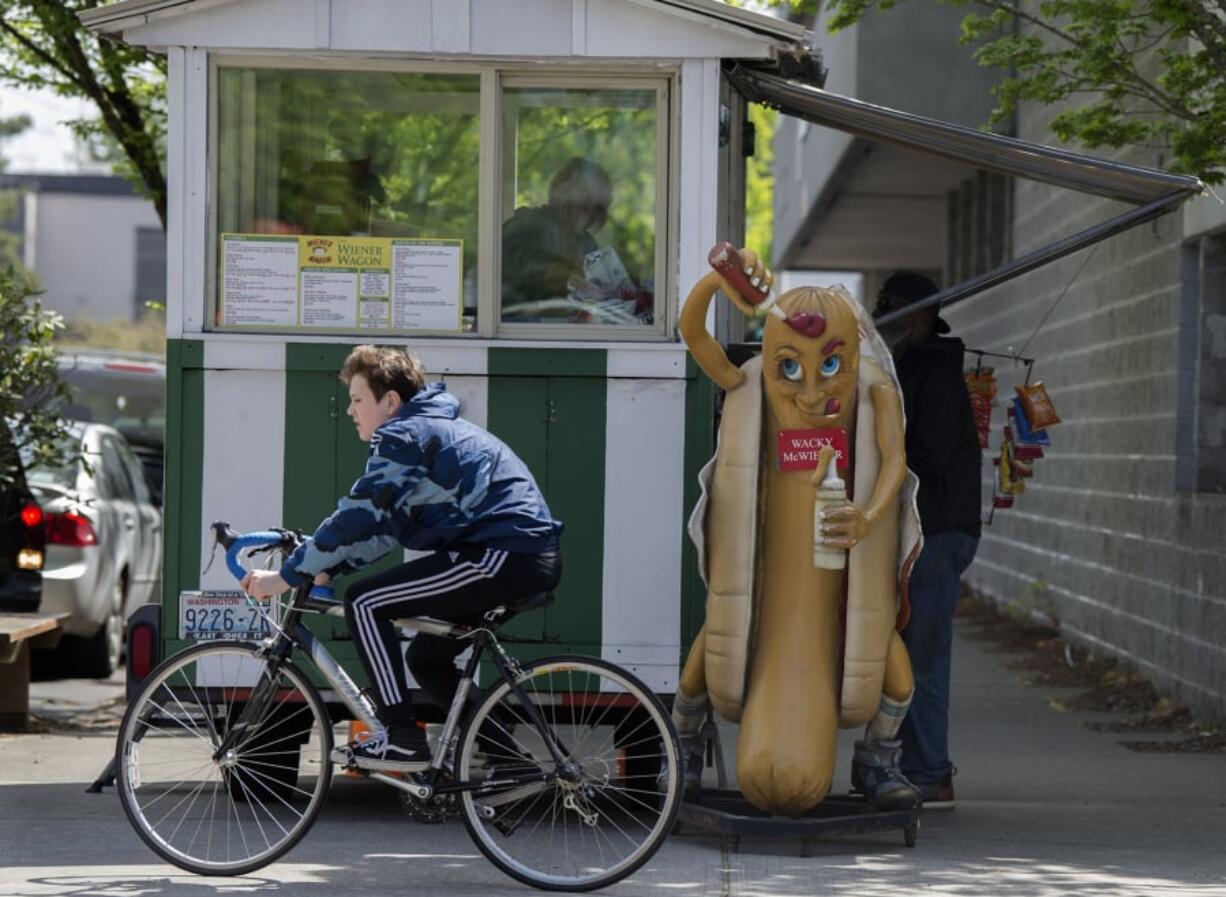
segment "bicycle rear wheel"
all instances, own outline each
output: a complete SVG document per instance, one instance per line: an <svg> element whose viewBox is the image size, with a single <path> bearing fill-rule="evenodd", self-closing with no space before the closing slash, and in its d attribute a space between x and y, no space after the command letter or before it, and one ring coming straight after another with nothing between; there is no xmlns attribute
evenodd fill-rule
<svg viewBox="0 0 1226 897"><path fill-rule="evenodd" d="M520 699L506 682L499 682L478 702L460 737L457 749L459 781L509 782L500 788L462 794L461 806L466 829L489 860L516 880L544 890L583 891L601 888L625 878L649 860L670 833L680 801L682 788L676 732L663 705L639 680L613 664L587 657L551 657L525 665L516 685L537 709L570 763L559 767Z"/></svg>
<svg viewBox="0 0 1226 897"><path fill-rule="evenodd" d="M332 775L330 718L318 692L291 662L282 662L274 675L254 645L238 642L216 642L190 648L172 657L153 671L128 707L117 741L117 788L125 813L144 841L163 859L181 868L201 875L240 875L262 867L286 852L305 834L321 809Z"/></svg>

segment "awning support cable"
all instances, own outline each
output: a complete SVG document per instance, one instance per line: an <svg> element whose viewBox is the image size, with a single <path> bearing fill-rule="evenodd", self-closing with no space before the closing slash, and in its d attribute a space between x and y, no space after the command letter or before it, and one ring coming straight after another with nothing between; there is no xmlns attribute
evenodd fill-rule
<svg viewBox="0 0 1226 897"><path fill-rule="evenodd" d="M1044 326L1059 304L1060 304L1086 267L1100 244L1094 244L1086 255L1081 264L1056 299L1049 308L1026 341L1018 351L1019 356L1024 353L1039 331ZM1027 383L1029 380L1029 372L1028 370Z"/></svg>

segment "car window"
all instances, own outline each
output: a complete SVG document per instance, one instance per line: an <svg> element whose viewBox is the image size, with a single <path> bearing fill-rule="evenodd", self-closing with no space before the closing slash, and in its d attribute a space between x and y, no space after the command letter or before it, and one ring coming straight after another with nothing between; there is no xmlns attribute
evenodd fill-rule
<svg viewBox="0 0 1226 897"><path fill-rule="evenodd" d="M101 440L101 468L109 490L109 497L122 500L134 501L136 497L136 492L124 463L120 455L121 447L113 438L108 437Z"/></svg>
<svg viewBox="0 0 1226 897"><path fill-rule="evenodd" d="M33 448L27 444L22 449L22 460L26 468L26 477L31 485L47 485L67 489L75 488L80 465L79 461L57 466L33 463ZM80 432L74 432L60 440L59 449L67 457L81 451Z"/></svg>
<svg viewBox="0 0 1226 897"><path fill-rule="evenodd" d="M136 501L142 504L147 504L151 502L150 492L146 482L144 471L142 466L128 445L122 443L118 443L119 452L134 490Z"/></svg>

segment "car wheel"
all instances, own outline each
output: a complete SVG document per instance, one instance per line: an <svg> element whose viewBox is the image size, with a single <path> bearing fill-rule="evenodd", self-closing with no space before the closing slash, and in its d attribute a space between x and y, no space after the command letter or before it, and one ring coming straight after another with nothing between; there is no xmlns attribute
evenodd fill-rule
<svg viewBox="0 0 1226 897"><path fill-rule="evenodd" d="M117 579L113 586L112 596L107 616L103 624L95 635L84 639L81 648L77 654L78 675L85 678L108 678L118 667L122 656L124 625L123 615L124 599L123 579Z"/></svg>

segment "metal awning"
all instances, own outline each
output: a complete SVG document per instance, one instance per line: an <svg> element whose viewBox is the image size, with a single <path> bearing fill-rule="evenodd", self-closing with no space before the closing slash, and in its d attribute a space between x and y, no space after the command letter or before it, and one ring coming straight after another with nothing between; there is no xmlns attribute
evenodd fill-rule
<svg viewBox="0 0 1226 897"><path fill-rule="evenodd" d="M748 100L774 107L789 115L864 138L950 159L1002 174L1033 180L1134 205L1130 211L1033 251L1002 266L945 289L927 299L880 319L881 324L933 305L948 306L1036 268L1174 210L1186 200L1205 191L1198 178L1108 160L981 131L845 97L741 64L732 64L727 77Z"/></svg>

